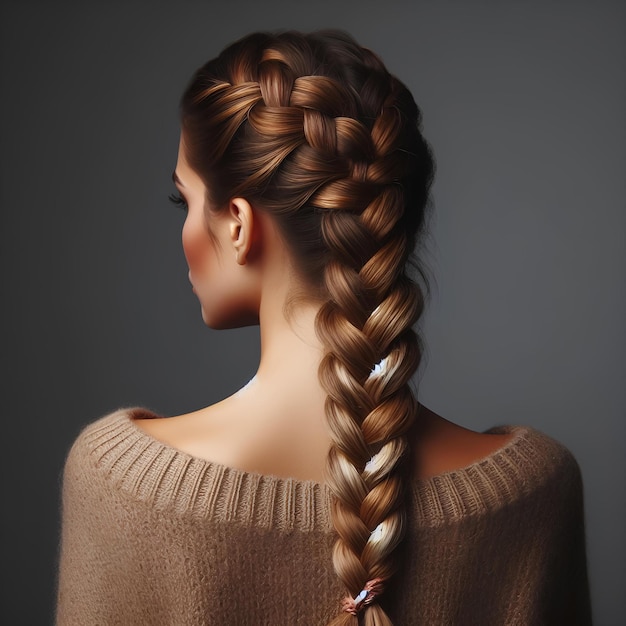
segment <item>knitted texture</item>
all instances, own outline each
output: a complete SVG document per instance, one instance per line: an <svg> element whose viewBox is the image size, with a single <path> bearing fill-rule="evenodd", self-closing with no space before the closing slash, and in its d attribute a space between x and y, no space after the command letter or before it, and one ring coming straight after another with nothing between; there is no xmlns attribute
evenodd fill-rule
<svg viewBox="0 0 626 626"><path fill-rule="evenodd" d="M202 460L154 439L133 423L136 417L158 417L143 409L122 409L85 426L69 450L63 473L62 520L58 579L57 626L81 625L220 625L323 626L333 617L345 593L332 568L331 548L334 540L328 487L314 482L259 475ZM532 428L507 426L488 431L514 434L510 442L492 455L465 468L426 479L414 479L410 486L409 525L401 570L382 602L395 623L403 625L494 625L591 624L586 565L581 476L576 460L564 446Z"/></svg>

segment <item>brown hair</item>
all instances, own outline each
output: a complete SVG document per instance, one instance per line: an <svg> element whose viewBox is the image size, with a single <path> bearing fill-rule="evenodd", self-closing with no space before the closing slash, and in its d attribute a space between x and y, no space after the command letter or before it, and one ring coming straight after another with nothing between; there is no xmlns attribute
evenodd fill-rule
<svg viewBox="0 0 626 626"><path fill-rule="evenodd" d="M352 599L365 589L385 587L398 567L397 547L404 535L407 433L415 418L417 403L409 384L421 357L419 339L412 328L423 310L423 290L407 276L407 262L423 228L433 167L430 151L419 130L421 115L410 93L400 81L388 73L379 58L342 32L326 31L306 35L294 32L250 35L233 44L196 72L182 99L182 123L188 162L206 183L211 207L222 207L230 197L244 196L256 207L273 215L303 277L323 300L315 325L326 350L318 372L327 394L326 411L333 443L327 463L327 480L334 496L333 521L338 536L333 553L334 568ZM347 601L333 624L349 624L386 625L392 623L370 590L364 602Z"/></svg>

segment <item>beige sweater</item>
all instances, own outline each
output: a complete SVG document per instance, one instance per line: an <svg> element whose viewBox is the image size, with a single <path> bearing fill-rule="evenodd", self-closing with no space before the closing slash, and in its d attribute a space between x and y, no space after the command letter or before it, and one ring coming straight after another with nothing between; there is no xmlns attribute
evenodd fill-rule
<svg viewBox="0 0 626 626"><path fill-rule="evenodd" d="M62 529L59 559L57 626L272 625L323 625L334 615L344 594L331 565L332 527L329 517L330 492L318 483L252 474L196 458L155 440L134 424L134 415L157 417L142 409L124 409L90 423L80 433L67 455L63 476ZM459 470L411 484L410 522L403 569L395 588L383 599L397 626L591 624L585 554L581 477L576 461L566 448L538 431L524 427L502 427L491 432L514 432L511 442L488 458Z"/></svg>

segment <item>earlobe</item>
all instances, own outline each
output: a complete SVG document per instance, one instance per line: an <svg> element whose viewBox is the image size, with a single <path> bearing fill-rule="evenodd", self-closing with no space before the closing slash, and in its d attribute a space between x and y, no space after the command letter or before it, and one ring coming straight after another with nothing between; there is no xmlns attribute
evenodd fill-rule
<svg viewBox="0 0 626 626"><path fill-rule="evenodd" d="M243 198L238 197L231 199L229 207L231 221L229 233L235 252L235 256L237 264L242 265L246 264L252 246L254 222L253 210L249 202Z"/></svg>

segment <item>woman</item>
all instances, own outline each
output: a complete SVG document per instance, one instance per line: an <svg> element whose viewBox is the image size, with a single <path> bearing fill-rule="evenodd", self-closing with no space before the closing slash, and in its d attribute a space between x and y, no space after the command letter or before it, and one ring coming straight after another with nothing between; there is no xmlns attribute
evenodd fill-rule
<svg viewBox="0 0 626 626"><path fill-rule="evenodd" d="M423 231L434 164L420 130L420 113L410 93L373 54L342 33L252 35L232 45L196 73L182 99L181 138L174 178L179 194L171 198L188 211L181 240L205 324L215 329L260 324L261 358L257 374L246 387L223 401L190 414L164 418L143 409L123 409L89 424L73 444L65 464L57 624L589 624L580 474L575 460L562 445L527 427L503 427L479 434L450 423L417 403L409 383L420 361L420 344L413 328L423 309L422 288L407 273L411 254Z"/></svg>

